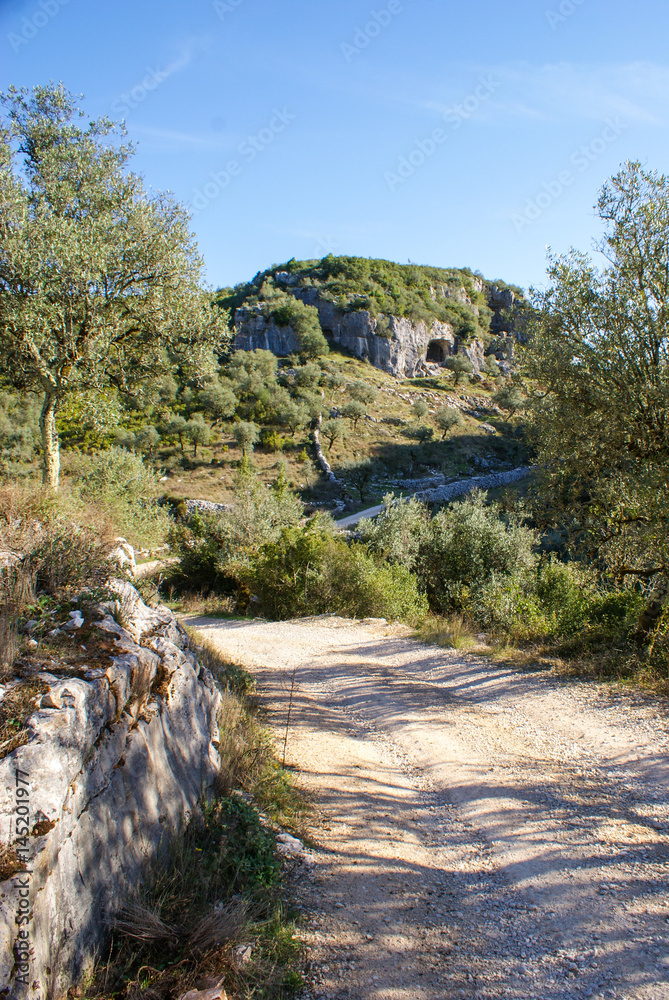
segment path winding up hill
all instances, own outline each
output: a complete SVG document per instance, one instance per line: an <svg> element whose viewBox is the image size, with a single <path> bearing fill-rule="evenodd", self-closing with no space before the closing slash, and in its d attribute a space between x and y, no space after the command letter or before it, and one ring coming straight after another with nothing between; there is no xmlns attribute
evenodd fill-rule
<svg viewBox="0 0 669 1000"><path fill-rule="evenodd" d="M520 674L459 653L427 647L381 621L356 622L326 617L281 623L190 620L222 653L253 668L281 739L293 671L296 683L287 755L317 803L320 819L312 834L318 846L298 877L302 903L309 916L307 935L313 979L306 997L370 1000L446 1000L453 998L560 1000L585 997L648 1000L669 999L669 741L666 710L642 699L601 687Z"/></svg>

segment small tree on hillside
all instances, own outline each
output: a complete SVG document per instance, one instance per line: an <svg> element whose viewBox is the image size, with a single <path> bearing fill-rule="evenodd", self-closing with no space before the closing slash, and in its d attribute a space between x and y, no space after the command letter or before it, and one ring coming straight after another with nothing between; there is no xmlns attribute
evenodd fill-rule
<svg viewBox="0 0 669 1000"><path fill-rule="evenodd" d="M499 363L494 355L490 355L485 358L484 367L485 374L489 377L495 379L499 377L501 373Z"/></svg>
<svg viewBox="0 0 669 1000"><path fill-rule="evenodd" d="M462 417L459 411L449 407L445 407L439 409L435 415L435 423L442 433L442 440L446 438L447 434L456 427L462 425Z"/></svg>
<svg viewBox="0 0 669 1000"><path fill-rule="evenodd" d="M429 408L426 402L422 399L416 399L411 408L413 415L419 420L424 419L428 414Z"/></svg>
<svg viewBox="0 0 669 1000"><path fill-rule="evenodd" d="M234 426L233 435L237 444L241 448L244 457L253 451L255 444L260 440L260 431L257 425L252 422L241 421Z"/></svg>
<svg viewBox="0 0 669 1000"><path fill-rule="evenodd" d="M324 421L321 428L322 435L328 440L330 450L336 440L343 440L345 433L345 424L343 420L334 418Z"/></svg>
<svg viewBox="0 0 669 1000"><path fill-rule="evenodd" d="M187 434L188 423L184 417L180 415L175 415L170 418L167 423L165 429L165 433L170 437L178 439L182 453L184 452L185 446L185 438Z"/></svg>
<svg viewBox="0 0 669 1000"><path fill-rule="evenodd" d="M351 398L367 406L372 405L376 400L378 396L378 391L375 387L364 381L359 380L349 385L348 392Z"/></svg>
<svg viewBox="0 0 669 1000"><path fill-rule="evenodd" d="M186 433L193 446L193 457L196 457L198 448L201 445L205 446L209 444L210 438L210 430L199 413L192 420L188 421L186 428Z"/></svg>
<svg viewBox="0 0 669 1000"><path fill-rule="evenodd" d="M458 385L465 374L471 374L474 370L472 362L466 357L457 353L456 355L449 357L445 363L445 367L453 373L455 385Z"/></svg>
<svg viewBox="0 0 669 1000"><path fill-rule="evenodd" d="M511 385L502 387L492 395L492 400L503 410L507 411L510 417L514 416L516 412L524 408L526 401L522 391L518 385Z"/></svg>
<svg viewBox="0 0 669 1000"><path fill-rule="evenodd" d="M357 425L359 420L366 415L366 408L364 404L356 400L352 400L343 407L341 412L344 417L351 420L355 429L357 429Z"/></svg>
<svg viewBox="0 0 669 1000"><path fill-rule="evenodd" d="M165 194L148 195L139 176L126 170L133 148L110 141L124 131L105 118L82 127L75 97L60 86L41 86L32 90L11 88L1 99L7 113L0 127L0 375L15 388L41 394L43 401L40 421L43 451L43 481L48 488L57 489L60 463L56 417L60 403L69 393L115 386L125 392L155 376L168 374L176 360L191 368L224 337L225 315L214 309L199 287L201 264L184 209Z"/></svg>

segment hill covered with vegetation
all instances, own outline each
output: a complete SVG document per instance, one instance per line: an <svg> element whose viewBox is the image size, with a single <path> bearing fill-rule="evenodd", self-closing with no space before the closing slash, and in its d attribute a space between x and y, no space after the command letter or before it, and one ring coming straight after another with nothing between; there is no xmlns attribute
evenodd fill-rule
<svg viewBox="0 0 669 1000"><path fill-rule="evenodd" d="M320 301L332 303L343 312L367 311L374 317L390 316L405 317L416 323L425 322L429 327L435 320L451 324L456 334L465 340L489 335L495 309L490 304L513 301L511 296L496 299L494 291L511 291L521 302L525 300L521 289L501 281L487 281L479 274L468 269L444 268L412 264L405 265L381 259L329 255L320 260L289 261L257 273L251 281L218 291L216 301L229 311L234 325L236 310L244 306L261 306L280 326L291 319L288 295L303 297L306 290L313 289Z"/></svg>

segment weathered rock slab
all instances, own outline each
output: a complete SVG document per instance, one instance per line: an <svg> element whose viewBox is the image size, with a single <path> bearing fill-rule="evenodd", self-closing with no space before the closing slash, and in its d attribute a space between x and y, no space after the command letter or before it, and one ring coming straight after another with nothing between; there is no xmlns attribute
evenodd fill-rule
<svg viewBox="0 0 669 1000"><path fill-rule="evenodd" d="M149 609L128 583L115 581L117 600L101 608L99 627L114 638L118 653L109 663L92 665L83 678L41 674L48 687L29 722L29 741L0 762L0 843L17 846L29 869L0 884L0 989L9 1000L59 998L86 969L105 940L114 910L127 899L145 861L155 855L173 832L194 813L202 796L211 786L219 768L217 716L221 697L211 674L199 664L186 635L168 608Z"/></svg>

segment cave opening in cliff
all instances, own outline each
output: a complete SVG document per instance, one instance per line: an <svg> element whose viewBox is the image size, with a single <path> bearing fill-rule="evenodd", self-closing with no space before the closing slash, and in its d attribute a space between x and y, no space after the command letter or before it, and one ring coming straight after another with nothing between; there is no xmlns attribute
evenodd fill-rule
<svg viewBox="0 0 669 1000"><path fill-rule="evenodd" d="M334 335L332 330L324 328L322 328L322 332L327 341L331 341L334 339Z"/></svg>
<svg viewBox="0 0 669 1000"><path fill-rule="evenodd" d="M443 364L446 359L449 355L448 347L444 341L434 340L429 343L427 351L427 356L426 361L435 363Z"/></svg>

